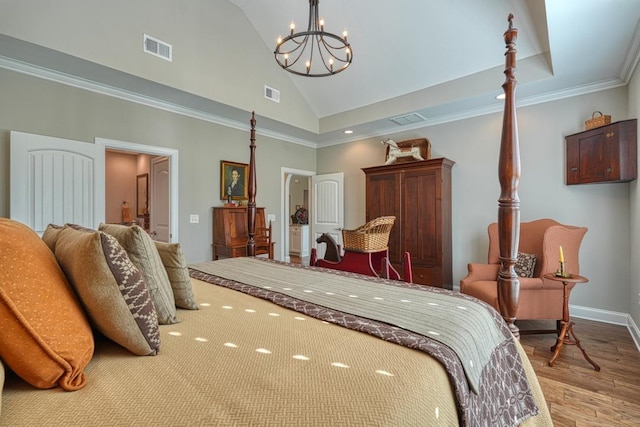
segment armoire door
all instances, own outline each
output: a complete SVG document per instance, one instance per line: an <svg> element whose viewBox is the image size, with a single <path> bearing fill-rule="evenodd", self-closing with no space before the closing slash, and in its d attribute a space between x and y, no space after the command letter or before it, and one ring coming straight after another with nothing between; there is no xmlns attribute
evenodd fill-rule
<svg viewBox="0 0 640 427"><path fill-rule="evenodd" d="M442 234L440 229L442 222L440 168L435 168L417 171L406 171L403 175L403 193L400 223L402 224L403 234L401 243L403 250L409 252L416 271L414 275L422 276L428 282L440 283L442 279L441 273L442 257Z"/></svg>
<svg viewBox="0 0 640 427"><path fill-rule="evenodd" d="M402 229L400 222L401 184L401 179L399 174L395 173L382 173L378 174L368 174L366 186L366 220L367 222L381 216L396 216L396 220L389 236L389 256L392 263L397 264L402 261L401 245Z"/></svg>
<svg viewBox="0 0 640 427"><path fill-rule="evenodd" d="M402 224L403 232L401 244L404 251L410 251L412 261L416 264L439 266L441 262L441 233L438 226L442 223L440 203L441 199L440 188L440 176L439 169L434 168L429 170L413 171L408 171L403 174L403 181L402 216L400 220Z"/></svg>

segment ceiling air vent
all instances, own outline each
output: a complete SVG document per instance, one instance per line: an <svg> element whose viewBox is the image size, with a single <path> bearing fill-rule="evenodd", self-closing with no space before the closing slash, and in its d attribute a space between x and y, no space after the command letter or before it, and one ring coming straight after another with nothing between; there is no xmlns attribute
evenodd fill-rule
<svg viewBox="0 0 640 427"><path fill-rule="evenodd" d="M172 46L168 44L150 36L144 34L143 41L143 51L150 54L161 58L171 62L172 60Z"/></svg>
<svg viewBox="0 0 640 427"><path fill-rule="evenodd" d="M404 115L396 117L389 119L398 125L407 125L416 123L426 121L426 118L417 113L411 113Z"/></svg>
<svg viewBox="0 0 640 427"><path fill-rule="evenodd" d="M280 94L279 90L270 87L265 85L264 88L264 94L265 98L269 99L275 102L280 102Z"/></svg>

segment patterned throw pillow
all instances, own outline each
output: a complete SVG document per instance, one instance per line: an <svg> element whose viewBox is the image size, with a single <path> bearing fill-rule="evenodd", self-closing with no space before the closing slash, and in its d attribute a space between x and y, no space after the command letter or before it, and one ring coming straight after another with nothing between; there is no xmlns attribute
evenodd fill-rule
<svg viewBox="0 0 640 427"><path fill-rule="evenodd" d="M115 238L105 233L89 229L67 226L59 233L55 246L55 254L58 261L79 297L95 327L105 336L137 355L155 355L159 351L160 339L157 315L150 293L139 270L133 265L125 251Z"/></svg>
<svg viewBox="0 0 640 427"><path fill-rule="evenodd" d="M535 267L536 263L536 254L531 254L523 253L519 252L516 263L514 267L516 274L520 277L530 278L533 277Z"/></svg>
<svg viewBox="0 0 640 427"><path fill-rule="evenodd" d="M35 231L23 224L6 218L0 218L0 357L8 367L28 383L37 388L51 388L57 385L67 391L79 390L86 384L84 369L92 358L94 347L94 338L88 319L62 270L51 251Z"/></svg>
<svg viewBox="0 0 640 427"><path fill-rule="evenodd" d="M187 264L179 243L173 243L155 242L157 248L161 259L170 281L174 296L176 307L194 310L198 308L193 291L188 269Z"/></svg>
<svg viewBox="0 0 640 427"><path fill-rule="evenodd" d="M176 317L176 307L172 287L153 239L138 225L129 226L114 224L100 224L99 230L109 234L117 239L120 244L125 250L132 262L142 274L152 297L160 324L172 324L180 322Z"/></svg>

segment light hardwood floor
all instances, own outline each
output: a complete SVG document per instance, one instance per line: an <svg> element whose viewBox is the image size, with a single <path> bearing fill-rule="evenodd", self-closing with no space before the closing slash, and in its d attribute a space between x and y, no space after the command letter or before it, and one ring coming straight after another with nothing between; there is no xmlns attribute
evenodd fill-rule
<svg viewBox="0 0 640 427"><path fill-rule="evenodd" d="M520 340L536 372L556 427L573 426L640 426L640 354L626 327L579 319L573 319L575 323L574 330L586 352L602 369L598 373L584 358L577 346L564 346L554 366L549 368L548 361L551 355L550 348L555 342L555 335L523 335Z"/></svg>
<svg viewBox="0 0 640 427"><path fill-rule="evenodd" d="M581 319L572 319L575 323L574 331L589 356L602 368L598 373L583 357L577 346L563 346L560 354L553 367L547 366L552 353L549 348L555 344L555 334L523 335L520 340L536 373L547 402L555 427L589 427L640 426L640 353L626 327ZM522 329L551 329L555 323L541 322L522 322ZM300 259L292 256L290 261L301 263Z"/></svg>

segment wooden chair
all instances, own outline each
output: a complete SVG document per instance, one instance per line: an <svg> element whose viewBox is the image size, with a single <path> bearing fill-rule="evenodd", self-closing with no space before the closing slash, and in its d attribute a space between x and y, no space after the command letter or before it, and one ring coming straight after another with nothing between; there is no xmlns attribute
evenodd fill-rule
<svg viewBox="0 0 640 427"><path fill-rule="evenodd" d="M272 241L272 225L270 220L268 227L260 227L256 228L254 237L256 248L255 254L258 255L267 254L269 259L274 259L274 248L275 242Z"/></svg>

